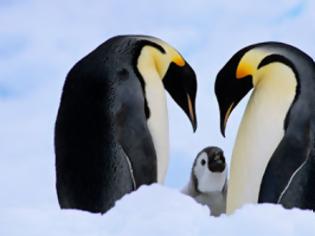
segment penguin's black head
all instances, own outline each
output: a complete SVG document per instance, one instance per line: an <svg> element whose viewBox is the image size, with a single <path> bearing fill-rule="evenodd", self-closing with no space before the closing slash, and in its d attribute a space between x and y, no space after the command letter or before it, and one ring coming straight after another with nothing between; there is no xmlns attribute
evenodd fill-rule
<svg viewBox="0 0 315 236"><path fill-rule="evenodd" d="M192 124L194 132L196 130L197 126L196 114L195 109L195 103L197 87L196 78L195 74L193 70L188 63L184 61L183 64L176 64L175 62L171 62L167 71L163 79L163 83L166 89L175 101L184 111L189 118Z"/></svg>
<svg viewBox="0 0 315 236"><path fill-rule="evenodd" d="M165 42L156 38L148 37L142 41L142 48L137 61L137 67L145 82L146 83L151 83L152 81L150 77L157 75L161 80L165 88L174 100L184 111L190 120L194 131L197 129L197 121L195 107L195 103L197 87L196 75L194 71L191 67L180 54L178 51Z"/></svg>
<svg viewBox="0 0 315 236"><path fill-rule="evenodd" d="M252 75L245 73L245 67L242 73L238 68L239 63L247 49L243 49L234 55L227 63L219 72L216 79L215 86L215 91L219 105L220 111L220 124L221 132L225 137L225 129L228 118L232 111L244 96L251 90L252 86Z"/></svg>
<svg viewBox="0 0 315 236"><path fill-rule="evenodd" d="M282 43L272 42L265 42L267 43L262 43L251 45L242 49L235 54L218 73L215 84L215 90L220 110L220 126L222 135L225 136L225 127L230 114L241 100L250 90L258 85L260 80L267 74L273 73L276 70L282 70L284 65L295 72L294 64L286 57L286 52L293 47ZM268 67L273 63L278 63L276 67Z"/></svg>

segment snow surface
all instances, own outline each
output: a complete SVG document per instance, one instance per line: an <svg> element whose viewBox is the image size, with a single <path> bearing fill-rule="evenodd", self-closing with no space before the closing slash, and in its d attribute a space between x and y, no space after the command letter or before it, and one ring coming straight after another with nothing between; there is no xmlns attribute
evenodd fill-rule
<svg viewBox="0 0 315 236"><path fill-rule="evenodd" d="M315 214L310 211L305 211L297 209L287 210L278 205L265 204L259 205L248 205L229 216L223 215L217 218L211 216L207 207L198 204L191 198L182 194L177 190L156 184L149 186L143 186L137 191L124 197L106 214L102 215L73 210L60 210L56 207L26 208L8 208L0 212L0 236L20 235L29 236L67 236L71 235L82 236L106 235L113 236L119 235L134 236L149 236L178 235L182 236L207 235L251 235L256 236L273 235L298 236L315 234Z"/></svg>

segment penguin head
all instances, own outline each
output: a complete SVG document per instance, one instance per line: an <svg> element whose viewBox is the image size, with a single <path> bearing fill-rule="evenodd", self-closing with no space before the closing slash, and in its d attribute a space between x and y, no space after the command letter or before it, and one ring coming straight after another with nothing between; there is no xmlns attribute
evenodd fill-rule
<svg viewBox="0 0 315 236"><path fill-rule="evenodd" d="M215 91L219 105L220 111L220 126L222 135L225 136L225 128L229 117L232 111L246 94L253 88L257 87L262 80L268 75L272 74L272 73L290 69L290 71L297 77L295 67L288 54L289 49L297 50L297 49L287 44L275 42L267 42L249 46L242 49L235 54L218 73L215 84Z"/></svg>
<svg viewBox="0 0 315 236"><path fill-rule="evenodd" d="M165 42L159 39L151 37L146 37L145 40L141 41L141 50L137 59L137 68L146 83L154 83L149 77L153 74L157 75L161 80L165 88L174 100L184 111L190 120L194 131L197 129L197 122L195 108L195 103L197 87L197 84L195 72L178 51Z"/></svg>
<svg viewBox="0 0 315 236"><path fill-rule="evenodd" d="M227 172L226 164L225 159L223 152L220 148L216 147L208 147L199 152L194 162L192 170L192 176L196 190L199 192L204 193L222 191L226 182Z"/></svg>

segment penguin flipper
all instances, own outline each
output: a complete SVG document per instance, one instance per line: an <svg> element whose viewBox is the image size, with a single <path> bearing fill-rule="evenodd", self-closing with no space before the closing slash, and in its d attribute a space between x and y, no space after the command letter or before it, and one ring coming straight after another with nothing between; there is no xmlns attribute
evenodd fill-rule
<svg viewBox="0 0 315 236"><path fill-rule="evenodd" d="M315 150L313 149L309 156L298 169L294 172L289 181L286 187L279 196L278 203L282 204L286 208L290 208L297 207L303 209L310 209L315 210L315 193L314 189L315 183Z"/></svg>
<svg viewBox="0 0 315 236"><path fill-rule="evenodd" d="M305 129L300 129L301 132L288 132L281 141L271 158L266 168L261 184L258 202L261 203L265 203L265 202L282 204L285 208L291 208L296 207L304 209L314 209L315 199L315 192L313 193L310 183L315 181L311 176L315 176L315 164L314 139L313 132L310 126L306 126Z"/></svg>
<svg viewBox="0 0 315 236"><path fill-rule="evenodd" d="M115 163L110 169L111 174L106 175L110 178L106 180L107 185L105 195L103 199L103 204L102 208L101 213L104 213L114 206L116 201L122 198L126 194L132 192L135 188L135 184L131 166L130 167L130 162L128 157L121 146L117 145L116 151L117 153Z"/></svg>
<svg viewBox="0 0 315 236"><path fill-rule="evenodd" d="M113 110L115 121L116 138L123 151L128 158L133 174L136 189L143 184L149 184L157 182L157 158L151 134L148 128L147 119L145 112L145 100L139 79L134 77L131 71L122 68L117 74L117 81L120 81L119 89L115 93L115 100Z"/></svg>
<svg viewBox="0 0 315 236"><path fill-rule="evenodd" d="M152 138L147 128L146 120L145 119L137 121L138 125L136 127L133 122L138 118L134 117L134 119L128 119L124 118L124 125L118 125L119 129L120 129L118 139L122 149L125 154L125 159L128 163L131 181L134 187L134 190L144 184L151 184L157 181L157 163L156 154L153 143ZM117 121L118 124L121 119L121 116Z"/></svg>

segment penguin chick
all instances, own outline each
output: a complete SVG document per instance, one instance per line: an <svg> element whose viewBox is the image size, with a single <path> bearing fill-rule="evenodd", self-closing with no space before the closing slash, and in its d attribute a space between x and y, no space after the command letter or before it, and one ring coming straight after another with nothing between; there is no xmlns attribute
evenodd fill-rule
<svg viewBox="0 0 315 236"><path fill-rule="evenodd" d="M212 146L204 148L201 152L199 152L193 164L190 179L187 185L183 188L181 192L192 197L199 203L203 205L207 205L209 207L212 216L218 216L221 214L226 212L226 205L227 183L227 169L224 155L222 149Z"/></svg>

